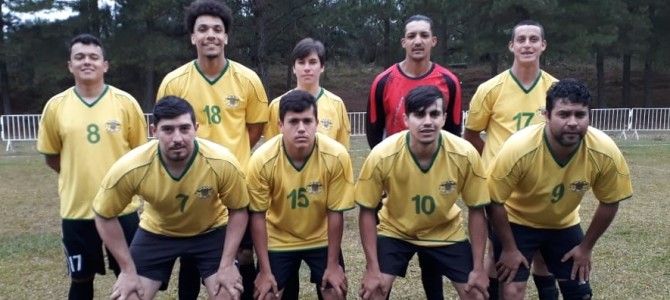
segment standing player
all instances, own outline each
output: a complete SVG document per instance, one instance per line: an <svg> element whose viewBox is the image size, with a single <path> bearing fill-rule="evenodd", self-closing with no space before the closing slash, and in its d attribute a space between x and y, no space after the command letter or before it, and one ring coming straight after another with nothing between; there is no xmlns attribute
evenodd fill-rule
<svg viewBox="0 0 670 300"><path fill-rule="evenodd" d="M441 131L445 121L444 96L436 86L419 86L405 96L405 122L409 129L386 139L373 149L363 165L355 191L355 199L360 207L359 227L367 264L359 294L364 299L385 299L397 275L404 277L409 261L416 252L434 264L433 268L451 280L461 299L486 299L488 280L483 264L483 259L487 232L484 208L490 201L485 185L484 171L477 151L467 142L447 132ZM465 232L460 208L454 204L460 197L468 208L468 236ZM379 214L380 224L375 228L375 209L380 201L381 192L387 192L387 198ZM430 294L443 297L443 291L431 290ZM431 299L428 291L427 298Z"/></svg>
<svg viewBox="0 0 670 300"><path fill-rule="evenodd" d="M293 64L293 71L297 79L297 86L295 90L305 90L315 97L319 114L319 122L317 131L334 139L344 146L348 151L350 143L350 123L345 105L341 98L328 91L320 86L320 76L323 72L325 67L325 48L321 42L310 38L304 38L294 48L291 55L291 60ZM269 109L269 121L264 130L264 137L267 141L280 133L279 126L279 112L281 96L271 101ZM288 299L297 299L299 292L299 275L297 271L289 280L284 291L284 296ZM317 288L317 298L322 300L322 295Z"/></svg>
<svg viewBox="0 0 670 300"><path fill-rule="evenodd" d="M353 173L349 154L341 144L317 132L317 107L314 97L306 91L294 90L282 96L279 106L279 124L282 134L267 141L252 156L248 169L248 187L251 200L250 209L251 213L252 235L259 262L259 272L256 282L255 299L265 299L282 298L283 290L288 279L298 272L301 261L305 261L311 269L311 282L317 284L325 299L345 299L347 291L347 280L344 273L344 264L340 249L343 232L343 211L353 209Z"/></svg>
<svg viewBox="0 0 670 300"><path fill-rule="evenodd" d="M174 95L187 100L193 105L200 128L198 132L198 136L220 144L231 150L243 167L247 164L252 148L259 140L268 117L267 109L268 103L265 91L257 74L244 66L225 57L224 50L232 24L232 11L222 2L211 0L193 1L186 11L186 26L191 35L191 43L197 48L197 59L187 63L166 75L158 91L157 100L166 95ZM242 299L251 299L255 274L251 236L248 233L243 240L238 258L242 275L244 279L246 292ZM179 283L180 300L188 300L197 298L199 287L194 266L187 261L181 261L182 265Z"/></svg>
<svg viewBox="0 0 670 300"><path fill-rule="evenodd" d="M320 86L320 76L323 72L325 67L325 56L326 52L322 42L310 38L306 38L297 43L291 54L291 60L293 64L293 72L296 76L297 80L297 86L294 90L302 90L308 92L316 98L319 115L319 122L317 130L321 133L335 139L348 149L350 144L350 124L347 111L344 103L341 98L325 89ZM264 137L267 141L280 133L279 126L279 110L280 96L275 99L270 103L269 112L269 121L264 130Z"/></svg>
<svg viewBox="0 0 670 300"><path fill-rule="evenodd" d="M515 132L528 126L542 122L542 112L544 108L547 90L556 79L540 69L540 58L547 46L543 27L539 22L532 20L524 20L515 25L508 45L509 51L513 53L514 59L512 67L489 80L479 86L471 102L464 133L464 138L472 143L482 156L485 167L491 161L502 143ZM539 254L534 260L533 277L541 300L547 300L558 299L558 291L556 287L555 278L548 271ZM491 267L493 260L491 256L487 263L491 278L489 291L492 300L498 299L498 282L495 278L495 270ZM482 131L486 132L486 142L479 136ZM493 253L491 247L489 253Z"/></svg>
<svg viewBox="0 0 670 300"><path fill-rule="evenodd" d="M632 185L628 167L622 154L613 141L606 134L589 126L591 97L586 87L574 79L566 79L553 84L546 95L546 123L532 125L511 136L502 146L490 165L487 180L493 203L488 211L495 234L493 238L498 274L504 299L523 299L529 274L527 264L536 251L541 253L548 268L556 277L564 299L592 299L592 293L589 281L592 251L596 242L609 226L617 213L619 202L632 197ZM579 205L584 195L590 188L600 202L585 236L580 226Z"/></svg>
<svg viewBox="0 0 670 300"><path fill-rule="evenodd" d="M68 68L75 80L75 86L64 91L50 99L45 106L40 122L37 146L38 151L45 155L46 164L59 174L60 213L62 220L62 238L71 281L68 299L93 299L94 294L93 283L95 274L105 274L105 266L101 240L94 223L94 216L91 205L100 183L110 166L125 153L147 141L145 118L136 100L129 94L104 83L104 75L109 66L100 40L89 34L80 34L70 41ZM128 238L128 244L137 227L139 200L132 202L120 212L119 220ZM119 268L113 256L108 256L110 268L118 275Z"/></svg>
<svg viewBox="0 0 670 300"><path fill-rule="evenodd" d="M400 42L405 51L406 55L404 60L392 66L377 76L371 86L368 103L366 134L370 149L378 144L385 138L408 128L404 122L405 97L411 89L421 85L433 85L439 88L444 95L449 95L444 100L444 109L447 113L443 129L457 136L461 136L461 116L462 116L460 83L457 77L447 69L431 61L431 51L437 42L437 37L432 34L432 20L428 17L421 15L414 15L406 20L404 35ZM430 299L443 299L442 279L438 270L433 269L434 264L424 259L423 255L419 255L419 261L422 271L422 280L426 293Z"/></svg>
<svg viewBox="0 0 670 300"><path fill-rule="evenodd" d="M176 257L186 257L195 262L205 284L210 299L238 299L243 289L241 277L235 265L235 255L246 226L248 200L244 174L234 156L225 148L217 144L195 137L198 128L193 109L189 103L177 97L167 96L159 101L154 108L151 130L156 139L130 152L115 163L105 177L93 204L96 224L104 242L118 259L122 271L111 294L111 299L153 299L159 288L168 283ZM145 200L144 209L138 231L129 248L126 243L117 218L133 195L139 195Z"/></svg>

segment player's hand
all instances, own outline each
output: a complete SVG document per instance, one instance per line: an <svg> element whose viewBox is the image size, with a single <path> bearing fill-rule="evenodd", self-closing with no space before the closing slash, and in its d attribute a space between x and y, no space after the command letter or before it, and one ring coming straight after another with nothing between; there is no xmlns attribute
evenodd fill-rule
<svg viewBox="0 0 670 300"><path fill-rule="evenodd" d="M465 292L469 294L472 293L481 293L485 300L489 298L488 289L489 284L489 280L487 272L482 268L480 269L475 269L469 273L468 280L465 287Z"/></svg>
<svg viewBox="0 0 670 300"><path fill-rule="evenodd" d="M359 295L362 299L366 300L373 299L384 299L388 293L388 287L385 286L382 274L379 270L373 271L366 269L364 272L362 280L361 287L359 291Z"/></svg>
<svg viewBox="0 0 670 300"><path fill-rule="evenodd" d="M592 250L586 248L581 246L582 245L577 245L567 253L563 257L561 261L564 262L568 261L569 259L573 259L573 265L570 279L574 280L578 279L580 284L583 284L589 281L590 276L590 272L592 264L591 257L592 259Z"/></svg>
<svg viewBox="0 0 670 300"><path fill-rule="evenodd" d="M221 293L229 294L230 298L235 300L240 298L244 290L241 276L238 269L235 265L232 264L228 266L220 267L215 276L215 288L214 295L218 295Z"/></svg>
<svg viewBox="0 0 670 300"><path fill-rule="evenodd" d="M322 293L334 293L337 300L338 299L345 299L347 292L348 288L348 284L346 276L342 267L338 264L331 267L328 267L325 269L321 284L321 289Z"/></svg>
<svg viewBox="0 0 670 300"><path fill-rule="evenodd" d="M505 282L510 283L514 278L518 270L520 265L522 265L526 268L529 269L529 264L527 260L518 249L513 250L511 251L503 249L501 256L499 260L496 264L496 269L499 282Z"/></svg>
<svg viewBox="0 0 670 300"><path fill-rule="evenodd" d="M118 300L127 300L136 299L140 300L144 295L144 293L139 276L135 273L127 273L122 271L119 275L115 284L114 284L112 293L109 299Z"/></svg>
<svg viewBox="0 0 670 300"><path fill-rule="evenodd" d="M265 272L261 271L258 274L254 282L255 288L253 298L263 300L268 299L279 299L278 287L275 279L271 272Z"/></svg>

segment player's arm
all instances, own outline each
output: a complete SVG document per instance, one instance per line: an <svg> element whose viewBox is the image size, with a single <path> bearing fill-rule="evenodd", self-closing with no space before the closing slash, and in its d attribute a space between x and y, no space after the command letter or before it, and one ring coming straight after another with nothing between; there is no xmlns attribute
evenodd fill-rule
<svg viewBox="0 0 670 300"><path fill-rule="evenodd" d="M591 222L581 243L568 252L562 259L563 262L573 259L574 262L571 274L571 279L573 280L577 279L581 282L589 281L591 265L591 258L593 249L597 241L607 229L615 218L619 207L619 203L606 203L600 202L594 214Z"/></svg>
<svg viewBox="0 0 670 300"><path fill-rule="evenodd" d="M266 212L251 212L251 233L258 260L259 270L255 283L254 299L265 299L268 293L273 293L276 297L278 294L278 290L276 281L271 271L268 252L268 238L266 226Z"/></svg>
<svg viewBox="0 0 670 300"><path fill-rule="evenodd" d="M501 281L511 282L521 264L528 268L528 262L518 249L513 235L511 229L507 214L503 204L492 201L491 205L487 205L486 212L491 223L491 226L496 237L501 243L503 248L500 259L496 264L498 279Z"/></svg>
<svg viewBox="0 0 670 300"><path fill-rule="evenodd" d="M443 130L447 131L457 136L462 136L462 105L461 88L459 80L456 76L449 76L448 74L444 74L445 78L449 91L449 98L446 107L447 116L445 124L443 126Z"/></svg>
<svg viewBox="0 0 670 300"><path fill-rule="evenodd" d="M322 291L329 283L332 287L332 290L338 298L343 298L346 296L348 287L347 284L347 280L344 271L340 265L339 261L343 231L343 213L338 211L328 211L327 214L328 229L327 227L328 244L327 265L321 285Z"/></svg>
<svg viewBox="0 0 670 300"><path fill-rule="evenodd" d="M105 245L110 251L116 260L121 270L111 298L115 299L118 297L125 299L134 294L141 298L143 297L143 289L133 261L122 229L117 217L109 218L105 218L96 214L95 219L95 224L99 234Z"/></svg>
<svg viewBox="0 0 670 300"><path fill-rule="evenodd" d="M248 220L248 212L246 207L239 209L229 209L229 216L224 243L222 256L218 270L216 274L216 294L219 294L223 288L226 293L234 297L239 297L243 291L243 287L242 278L235 263L236 254L245 231Z"/></svg>
<svg viewBox="0 0 670 300"><path fill-rule="evenodd" d="M481 131L476 131L465 128L463 134L463 138L471 143L479 153L480 155L482 154L485 143L485 142L481 137Z"/></svg>
<svg viewBox="0 0 670 300"><path fill-rule="evenodd" d="M250 148L253 148L260 139L262 135L264 126L265 126L265 123L262 123L258 124L246 124L246 126L249 136L250 144Z"/></svg>
<svg viewBox="0 0 670 300"><path fill-rule="evenodd" d="M488 298L488 275L483 264L486 241L488 233L484 207L468 207L468 231L472 249L473 261L473 270L470 272L467 284L465 288L466 292L471 292L473 288L478 292Z"/></svg>
<svg viewBox="0 0 670 300"><path fill-rule="evenodd" d="M385 125L385 114L383 104L383 100L384 84L377 81L375 81L370 90L368 101L366 119L366 135L369 146L371 149L382 141L384 137Z"/></svg>
<svg viewBox="0 0 670 300"><path fill-rule="evenodd" d="M53 170L59 174L61 169L60 164L60 154L45 154L45 161L47 165L48 166Z"/></svg>

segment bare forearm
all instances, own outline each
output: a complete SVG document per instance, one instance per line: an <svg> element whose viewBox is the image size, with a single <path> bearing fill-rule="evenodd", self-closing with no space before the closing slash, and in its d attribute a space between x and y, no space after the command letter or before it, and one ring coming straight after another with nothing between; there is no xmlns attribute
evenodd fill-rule
<svg viewBox="0 0 670 300"><path fill-rule="evenodd" d="M607 229L610 225L614 219L618 211L619 203L611 204L606 204L600 203L597 208L594 214L593 218L581 244L589 249L593 249L597 241Z"/></svg>
<svg viewBox="0 0 670 300"><path fill-rule="evenodd" d="M248 220L248 213L246 208L243 209L229 210L229 217L224 244L224 247L221 262L221 266L228 266L234 263L237 251L246 228Z"/></svg>
<svg viewBox="0 0 670 300"><path fill-rule="evenodd" d="M486 211L490 218L491 223L493 231L497 239L501 242L504 249L514 250L517 249L516 245L511 229L506 211L503 204L493 203L487 206Z"/></svg>
<svg viewBox="0 0 670 300"><path fill-rule="evenodd" d="M366 269L378 270L379 266L377 258L377 234L375 214L376 213L374 209L369 209L361 207L359 209L359 228L361 240L366 259Z"/></svg>
<svg viewBox="0 0 670 300"><path fill-rule="evenodd" d="M269 261L268 250L268 238L267 234L265 213L251 213L251 222L252 238L257 256L259 265L258 267L261 272L271 272Z"/></svg>
<svg viewBox="0 0 670 300"><path fill-rule="evenodd" d="M471 143L480 154L481 155L482 154L485 143L483 139L481 137L480 132L467 129L464 130L463 138Z"/></svg>
<svg viewBox="0 0 670 300"><path fill-rule="evenodd" d="M133 261L121 226L117 218L107 219L97 216L95 218L95 223L99 234L105 245L111 252L118 263L121 271L129 273L135 273L136 269Z"/></svg>
<svg viewBox="0 0 670 300"><path fill-rule="evenodd" d="M327 215L328 221L328 259L327 264L330 266L334 266L339 264L339 260L343 230L343 214L340 212L336 212L328 211Z"/></svg>
<svg viewBox="0 0 670 300"><path fill-rule="evenodd" d="M246 124L249 136L250 144L250 148L253 148L257 143L259 141L263 131L265 124Z"/></svg>
<svg viewBox="0 0 670 300"><path fill-rule="evenodd" d="M483 268L483 263L487 233L488 231L484 212L484 208L469 208L468 217L468 226L469 236L472 248L473 260L473 265L475 269Z"/></svg>

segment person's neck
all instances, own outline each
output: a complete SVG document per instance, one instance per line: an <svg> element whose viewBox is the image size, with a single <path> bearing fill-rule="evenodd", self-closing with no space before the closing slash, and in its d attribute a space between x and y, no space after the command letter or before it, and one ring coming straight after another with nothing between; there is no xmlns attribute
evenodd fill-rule
<svg viewBox="0 0 670 300"><path fill-rule="evenodd" d="M568 160L577 147L579 147L580 143L572 146L564 146L557 141L551 134L548 126L545 126L545 136L551 149L551 152L554 156L557 161L564 162Z"/></svg>
<svg viewBox="0 0 670 300"><path fill-rule="evenodd" d="M163 163L164 161L165 167L172 177L179 177L181 176L191 160L192 156L184 160L178 161L173 161L166 158L164 153L161 154L162 158ZM190 154L194 156L194 153Z"/></svg>
<svg viewBox="0 0 670 300"><path fill-rule="evenodd" d="M225 68L228 62L228 61L223 54L215 58L198 57L196 61L199 69L207 78L212 79L219 77L221 73Z"/></svg>
<svg viewBox="0 0 670 300"><path fill-rule="evenodd" d="M539 75L540 71L540 67L538 62L531 64L522 64L515 62L512 66L511 70L515 77L523 86L527 88L531 86L536 80Z"/></svg>
<svg viewBox="0 0 670 300"><path fill-rule="evenodd" d="M426 74L430 69L433 63L429 59L425 59L418 61L413 60L407 57L406 59L399 63L399 65L404 74L410 77L419 77Z"/></svg>
<svg viewBox="0 0 670 300"><path fill-rule="evenodd" d="M105 85L104 81L99 81L101 82L91 83L93 84L76 83L75 86L77 93L82 99L88 103L92 103L94 101L98 99L104 90L106 85Z"/></svg>
<svg viewBox="0 0 670 300"><path fill-rule="evenodd" d="M299 82L296 88L298 90L306 91L316 98L319 94L321 92L321 88L319 84L318 83L310 85L308 84L301 84Z"/></svg>
<svg viewBox="0 0 670 300"><path fill-rule="evenodd" d="M309 147L301 148L292 148L285 144L286 153L288 157L291 161L294 166L299 169L302 168L306 161L309 157L314 147L314 144Z"/></svg>
<svg viewBox="0 0 670 300"><path fill-rule="evenodd" d="M436 151L437 151L439 142L436 139L433 143L427 144L420 143L420 142L415 140L410 137L409 148L413 155L421 166L424 169L428 167L431 163Z"/></svg>

